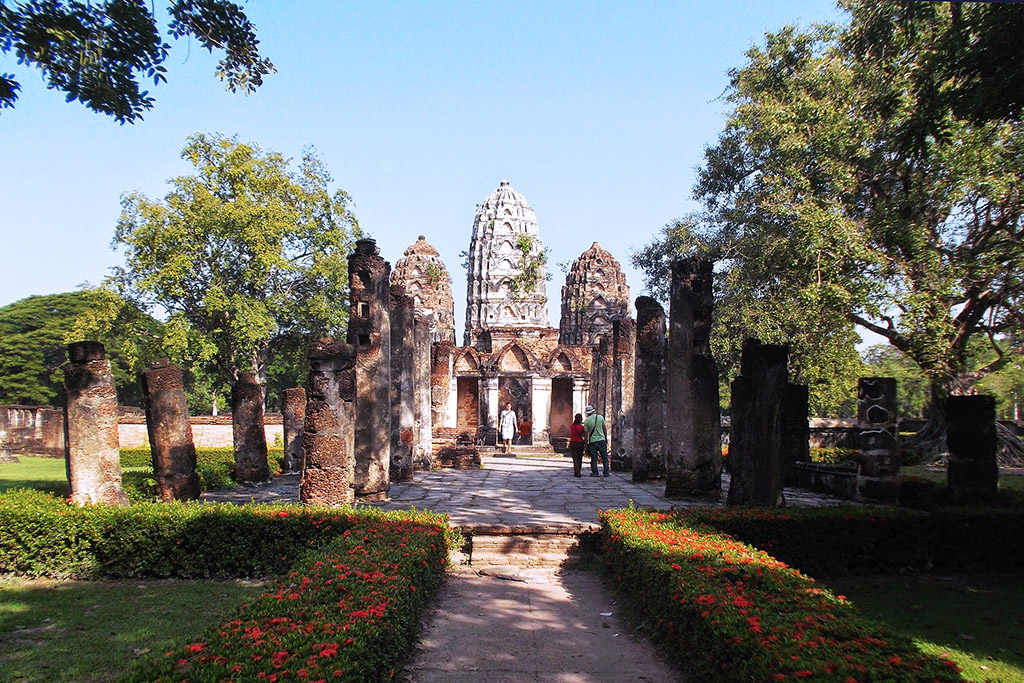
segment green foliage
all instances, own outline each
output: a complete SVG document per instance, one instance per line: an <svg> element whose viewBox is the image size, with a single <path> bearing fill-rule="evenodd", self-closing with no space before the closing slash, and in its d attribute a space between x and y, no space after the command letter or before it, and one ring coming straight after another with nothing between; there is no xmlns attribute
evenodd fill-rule
<svg viewBox="0 0 1024 683"><path fill-rule="evenodd" d="M810 447L810 454L811 462L825 464L845 464L855 462L859 452L855 449L838 448Z"/></svg>
<svg viewBox="0 0 1024 683"><path fill-rule="evenodd" d="M508 283L510 295L514 298L534 292L542 277L547 280L551 279L551 273L545 273L544 268L548 261L550 249L546 248L542 250L537 249L538 241L529 234L520 234L516 241L515 248L520 254L519 271L509 279Z"/></svg>
<svg viewBox="0 0 1024 683"><path fill-rule="evenodd" d="M630 509L604 512L601 516L603 545L611 571L622 590L651 627L653 635L682 661L690 677L701 680L732 681L769 681L811 677L829 680L960 681L955 664L921 654L910 640L859 614L853 605L782 562L715 529L688 512L668 514ZM768 519L779 513L762 510L749 511L729 510L737 515ZM842 536L823 527L823 536ZM831 545L846 545L841 537ZM843 514L864 514L847 510Z"/></svg>
<svg viewBox="0 0 1024 683"><path fill-rule="evenodd" d="M131 0L108 0L98 3L55 0L51 1L0 3L0 53L14 52L19 64L40 68L49 88L66 93L67 102L78 100L89 109L110 115L121 124L141 119L144 112L152 107L154 100L146 90L140 90L140 79L152 79L154 86L166 80L163 64L171 47L161 39L158 23L151 5ZM173 38L189 37L208 50L221 50L225 53L216 71L231 91L253 92L261 85L263 76L275 72L272 63L259 55L255 30L240 6L228 0L173 0L166 6L170 21L166 29ZM0 74L0 109L14 106L21 86L10 74Z"/></svg>
<svg viewBox="0 0 1024 683"><path fill-rule="evenodd" d="M283 156L221 136L197 134L191 137L181 155L194 166L195 174L171 179L172 191L160 202L136 193L126 195L113 244L125 249L126 265L117 271L111 283L129 299L164 310L169 315L163 342L169 356L198 376L206 376L205 386L213 395L223 388L208 377L216 374L221 381L232 385L239 373L250 372L263 380L272 349L302 349L309 337L343 332L348 312L336 302L347 300L347 256L359 232L354 216L348 211L349 196L342 191L329 193L330 174L312 151L305 152L296 171Z"/></svg>
<svg viewBox="0 0 1024 683"><path fill-rule="evenodd" d="M78 292L29 297L0 308L0 404L57 405L62 401L63 373L59 370L66 361L66 344L71 341L94 340L104 343L117 387L119 403L125 405L141 406L141 391L134 373L138 365L155 359L156 354L147 342L159 335L160 323L119 299L113 301L111 293L101 290L89 289ZM109 310L118 309L121 322L131 319L132 325L119 326L113 325L100 329L86 330L79 323L100 310Z"/></svg>
<svg viewBox="0 0 1024 683"><path fill-rule="evenodd" d="M665 251L702 246L721 260L722 318L738 338L753 330L765 341L792 340L795 355L817 357L813 344L817 338L832 361L813 360L813 366L837 369L836 379L854 366L852 324L876 333L914 362L936 389L964 389L1006 362L1001 358L985 367L972 366L967 349L972 338L993 340L1017 328L1024 285L1024 248L1020 236L1024 198L1017 190L1024 167L1023 141L1015 106L985 108L979 95L991 88L978 73L1016 63L1002 57L1020 51L998 24L1019 25L1023 11L1019 6L945 3L880 3L854 0L844 3L853 18L845 27L784 28L747 52L747 64L733 71L726 98L733 109L716 144L707 149L695 192L707 212L688 220ZM995 78L1020 78L1014 66Z"/></svg>
<svg viewBox="0 0 1024 683"><path fill-rule="evenodd" d="M121 449L122 484L131 502L153 502L156 495L156 482L153 477L151 449L147 448ZM233 447L207 447L196 449L197 459L196 471L199 477L201 490L208 491L230 488L235 485L234 474L235 461ZM268 461L271 476L277 476L281 472L283 460L283 446L276 444L269 448Z"/></svg>

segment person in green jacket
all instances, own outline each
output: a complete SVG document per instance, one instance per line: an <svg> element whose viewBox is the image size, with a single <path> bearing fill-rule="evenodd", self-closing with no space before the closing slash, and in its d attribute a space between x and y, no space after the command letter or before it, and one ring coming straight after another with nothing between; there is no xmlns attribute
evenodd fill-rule
<svg viewBox="0 0 1024 683"><path fill-rule="evenodd" d="M607 429L606 420L603 415L598 414L593 406L588 405L585 410L587 416L583 424L586 444L590 457L591 477L599 477L598 454L603 464L603 477L610 477L609 458L607 444Z"/></svg>

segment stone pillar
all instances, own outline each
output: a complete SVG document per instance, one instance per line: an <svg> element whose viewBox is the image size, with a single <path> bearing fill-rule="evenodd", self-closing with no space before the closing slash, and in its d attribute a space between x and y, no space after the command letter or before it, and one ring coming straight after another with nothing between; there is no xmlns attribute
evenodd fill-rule
<svg viewBox="0 0 1024 683"><path fill-rule="evenodd" d="M666 421L664 445L666 468L666 496L670 498L699 498L717 500L721 497L721 446L717 367L710 354L708 340L712 316L712 262L706 258L696 257L673 261L669 323L669 334L666 351L666 388L665 401Z"/></svg>
<svg viewBox="0 0 1024 683"><path fill-rule="evenodd" d="M392 284L390 290L391 304L390 319L391 351L390 359L391 393L390 480L395 481L411 481L413 477L413 455L415 436L415 401L414 386L415 334L414 301L402 285Z"/></svg>
<svg viewBox="0 0 1024 683"><path fill-rule="evenodd" d="M430 351L431 366L430 373L430 399L431 421L434 426L440 427L454 426L454 411L450 409L451 399L451 386L454 381L452 370L454 344L450 341L439 341L432 343Z"/></svg>
<svg viewBox="0 0 1024 683"><path fill-rule="evenodd" d="M786 485L793 486L797 485L797 475L796 464L810 462L809 397L808 386L789 383L785 388L782 405L782 437L781 448L782 452L783 480Z"/></svg>
<svg viewBox="0 0 1024 683"><path fill-rule="evenodd" d="M634 428L634 451L632 477L633 482L641 482L665 475L665 454L664 447L666 415L665 410L665 316L663 307L653 298L643 296L636 298L637 321L633 418Z"/></svg>
<svg viewBox="0 0 1024 683"><path fill-rule="evenodd" d="M91 504L128 505L129 501L121 486L118 433L118 407L115 385L103 345L97 342L85 341L69 344L67 348L68 364L64 366L66 403L65 412L65 455L72 502L81 505Z"/></svg>
<svg viewBox="0 0 1024 683"><path fill-rule="evenodd" d="M283 471L287 473L294 473L301 472L303 467L303 435L306 405L306 391L302 388L289 388L284 391L283 402L283 436L284 440Z"/></svg>
<svg viewBox="0 0 1024 683"><path fill-rule="evenodd" d="M500 413L499 396L499 381L497 377L481 377L479 381L479 419L478 436L483 444L497 444L497 437L498 417Z"/></svg>
<svg viewBox="0 0 1024 683"><path fill-rule="evenodd" d="M201 492L200 481L196 471L197 460L181 370L163 358L141 374L142 386L148 433L158 498L164 502L198 499Z"/></svg>
<svg viewBox="0 0 1024 683"><path fill-rule="evenodd" d="M449 387L447 411L443 427L454 429L457 428L458 402L458 381L456 377L452 376L449 381Z"/></svg>
<svg viewBox="0 0 1024 683"><path fill-rule="evenodd" d="M312 505L335 506L355 502L354 480L355 466L354 436L356 369L356 350L354 346L325 338L311 344L308 352L310 367L302 442L303 466L300 488L301 503Z"/></svg>
<svg viewBox="0 0 1024 683"><path fill-rule="evenodd" d="M531 383L532 435L532 444L536 446L548 446L550 442L550 420L552 385L551 377L532 377Z"/></svg>
<svg viewBox="0 0 1024 683"><path fill-rule="evenodd" d="M414 343L413 376L415 435L413 445L413 463L414 469L428 470L432 469L432 430L433 426L432 405L432 373L431 350L433 332L432 320L417 316L414 322Z"/></svg>
<svg viewBox="0 0 1024 683"><path fill-rule="evenodd" d="M585 408L589 401L590 393L590 379L577 377L573 378L572 395L573 415L578 414L585 416Z"/></svg>
<svg viewBox="0 0 1024 683"><path fill-rule="evenodd" d="M264 409L262 388L253 373L240 373L231 389L233 437L235 464L235 479L240 483L267 482L270 478L268 459L268 451L264 426Z"/></svg>
<svg viewBox="0 0 1024 683"><path fill-rule="evenodd" d="M945 399L945 409L947 424L947 445L949 456L947 469L948 485L952 493L954 503L959 505L992 504L997 500L999 470L997 456L997 440L994 397L987 395L967 395L963 396L950 396Z"/></svg>
<svg viewBox="0 0 1024 683"><path fill-rule="evenodd" d="M757 339L747 339L742 347L741 374L732 382L730 447L731 477L728 498L728 505L784 506L782 468L782 403L788 380L788 346L761 344Z"/></svg>
<svg viewBox="0 0 1024 683"><path fill-rule="evenodd" d="M351 304L347 342L356 347L355 450L355 489L357 497L364 500L386 500L390 484L391 403L390 398L391 383L390 283L390 266L380 256L374 239L357 240L355 252L348 258Z"/></svg>
<svg viewBox="0 0 1024 683"><path fill-rule="evenodd" d="M860 429L857 486L857 500L895 504L898 500L899 486L898 477L899 465L898 442L897 385L895 378L859 378L858 387L858 425Z"/></svg>
<svg viewBox="0 0 1024 683"><path fill-rule="evenodd" d="M612 400L613 414L611 424L611 439L615 446L610 452L611 467L616 470L627 471L632 469L634 450L634 419L635 345L635 324L631 318L626 317L613 321L612 343L613 349Z"/></svg>

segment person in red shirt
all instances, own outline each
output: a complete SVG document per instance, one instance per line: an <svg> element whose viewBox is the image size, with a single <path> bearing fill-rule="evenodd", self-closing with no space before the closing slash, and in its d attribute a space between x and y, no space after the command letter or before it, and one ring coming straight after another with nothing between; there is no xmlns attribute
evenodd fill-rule
<svg viewBox="0 0 1024 683"><path fill-rule="evenodd" d="M582 414L576 413L570 429L570 437L569 446L570 452L573 462L573 477L581 477L581 467L585 444L585 437Z"/></svg>

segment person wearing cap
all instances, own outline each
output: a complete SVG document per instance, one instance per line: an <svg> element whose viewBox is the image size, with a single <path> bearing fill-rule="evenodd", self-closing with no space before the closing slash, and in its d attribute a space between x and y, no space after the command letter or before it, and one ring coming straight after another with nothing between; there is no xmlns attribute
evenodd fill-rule
<svg viewBox="0 0 1024 683"><path fill-rule="evenodd" d="M603 477L609 477L610 473L606 431L606 420L603 415L598 414L593 406L588 405L585 410L587 416L583 423L588 452L590 456L591 478L600 476L598 466L598 455L600 455L603 466Z"/></svg>

